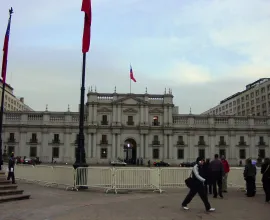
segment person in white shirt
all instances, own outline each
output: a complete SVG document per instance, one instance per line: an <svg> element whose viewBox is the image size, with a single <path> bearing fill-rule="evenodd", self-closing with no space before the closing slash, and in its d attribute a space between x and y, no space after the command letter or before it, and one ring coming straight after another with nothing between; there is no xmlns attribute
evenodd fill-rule
<svg viewBox="0 0 270 220"><path fill-rule="evenodd" d="M198 157L194 166L192 170L192 183L190 186L190 190L188 194L182 203L182 208L185 210L189 210L189 208L187 206L191 201L196 194L198 193L205 206L206 211L211 212L215 211L215 208L212 208L208 200L207 194L206 193L204 189L204 186L205 178L203 178L204 174L203 173L203 168L202 166L204 162L203 158L199 157Z"/></svg>

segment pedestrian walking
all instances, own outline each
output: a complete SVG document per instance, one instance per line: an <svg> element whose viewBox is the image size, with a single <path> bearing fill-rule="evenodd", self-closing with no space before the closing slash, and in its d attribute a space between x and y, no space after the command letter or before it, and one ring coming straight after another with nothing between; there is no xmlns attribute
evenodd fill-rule
<svg viewBox="0 0 270 220"><path fill-rule="evenodd" d="M203 165L204 163L203 158L199 157L198 157L196 161L196 163L192 169L191 177L191 182L189 186L190 190L188 194L182 203L182 208L185 210L189 210L189 208L187 206L192 200L197 193L198 193L200 197L204 204L206 211L211 212L215 211L215 208L211 208L211 206L208 200L207 193L206 195L204 186L205 178L203 178Z"/></svg>
<svg viewBox="0 0 270 220"><path fill-rule="evenodd" d="M10 180L11 177L12 183L13 184L15 184L15 180L14 169L15 163L14 152L12 152L9 158L8 167L8 175L7 180Z"/></svg>
<svg viewBox="0 0 270 220"><path fill-rule="evenodd" d="M218 195L222 198L223 198L222 189L222 181L224 174L224 170L223 165L220 159L219 158L218 154L215 154L214 157L214 161L213 159L210 163L210 167L212 179L213 189L213 198L217 198L217 194ZM217 188L218 186L218 190Z"/></svg>
<svg viewBox="0 0 270 220"><path fill-rule="evenodd" d="M270 160L269 158L265 158L264 162L261 167L262 179L263 187L265 194L265 201L266 203L270 203Z"/></svg>
<svg viewBox="0 0 270 220"><path fill-rule="evenodd" d="M252 164L252 160L250 158L246 160L246 163L244 171L244 178L246 182L247 190L247 194L246 192L247 197L254 197L256 193L256 175L257 169L256 171L256 166Z"/></svg>
<svg viewBox="0 0 270 220"><path fill-rule="evenodd" d="M228 175L230 171L230 167L229 164L224 155L221 156L221 161L223 165L224 173L224 175L222 181L222 191L226 193L227 193L227 181Z"/></svg>

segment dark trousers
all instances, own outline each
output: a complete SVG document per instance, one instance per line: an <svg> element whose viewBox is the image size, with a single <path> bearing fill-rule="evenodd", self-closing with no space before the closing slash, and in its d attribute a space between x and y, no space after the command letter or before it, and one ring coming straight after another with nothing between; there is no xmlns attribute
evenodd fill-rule
<svg viewBox="0 0 270 220"><path fill-rule="evenodd" d="M213 188L212 183L208 182L206 182L204 186L206 194L209 194L207 193L212 194Z"/></svg>
<svg viewBox="0 0 270 220"><path fill-rule="evenodd" d="M189 192L188 194L182 203L182 206L186 206L190 203L194 196L198 193L205 206L205 209L208 210L211 208L210 204L208 200L207 193L206 195L203 183L196 183L191 187Z"/></svg>
<svg viewBox="0 0 270 220"><path fill-rule="evenodd" d="M251 197L255 196L256 188L255 178L253 177L246 177L247 192L247 196L250 197Z"/></svg>
<svg viewBox="0 0 270 220"><path fill-rule="evenodd" d="M13 185L15 182L15 177L14 172L8 172L8 175L7 180L11 180L9 179L11 178Z"/></svg>
<svg viewBox="0 0 270 220"><path fill-rule="evenodd" d="M263 180L263 187L265 194L265 201L268 202L270 201L270 179L266 179L268 180Z"/></svg>
<svg viewBox="0 0 270 220"><path fill-rule="evenodd" d="M217 197L217 193L220 197L223 197L222 192L222 177L219 173L217 174L213 173L212 181L213 187L213 193L214 195L212 196Z"/></svg>

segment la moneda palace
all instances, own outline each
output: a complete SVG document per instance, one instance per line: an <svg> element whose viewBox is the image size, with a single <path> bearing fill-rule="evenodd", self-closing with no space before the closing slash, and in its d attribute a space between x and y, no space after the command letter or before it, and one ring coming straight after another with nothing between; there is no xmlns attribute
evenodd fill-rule
<svg viewBox="0 0 270 220"><path fill-rule="evenodd" d="M270 148L270 116L232 116L198 115L189 114L185 115L178 114L178 107L174 106L172 93L170 89L169 92L161 95L155 94L140 94L98 93L90 90L87 95L87 102L85 106L85 141L86 159L89 164L106 164L118 158L135 160L141 157L145 162L149 161L163 160L172 164L194 161L198 155L211 159L215 153L226 156L231 164L236 164L249 157L255 158L269 156ZM51 162L52 158L58 162L73 163L75 159L75 149L77 142L79 112L51 112L47 110L41 112L8 112L4 113L3 150L9 153L14 151L16 156L38 157L44 162Z"/></svg>

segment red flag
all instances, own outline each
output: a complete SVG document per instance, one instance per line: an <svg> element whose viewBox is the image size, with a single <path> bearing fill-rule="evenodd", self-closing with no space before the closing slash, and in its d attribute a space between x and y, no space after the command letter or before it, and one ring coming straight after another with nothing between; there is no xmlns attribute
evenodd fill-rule
<svg viewBox="0 0 270 220"><path fill-rule="evenodd" d="M130 64L130 79L135 82L136 82L136 79L134 77L132 67Z"/></svg>
<svg viewBox="0 0 270 220"><path fill-rule="evenodd" d="M91 23L92 18L91 7L91 0L83 0L82 3L81 11L85 12L84 27L82 43L82 51L83 53L87 53L89 51L90 45L90 41Z"/></svg>
<svg viewBox="0 0 270 220"><path fill-rule="evenodd" d="M9 40L10 30L11 20L12 8L10 11L10 15L7 28L4 40L3 53L2 69L2 73L1 74L3 83L7 82L6 81L6 76L7 64L8 52Z"/></svg>

